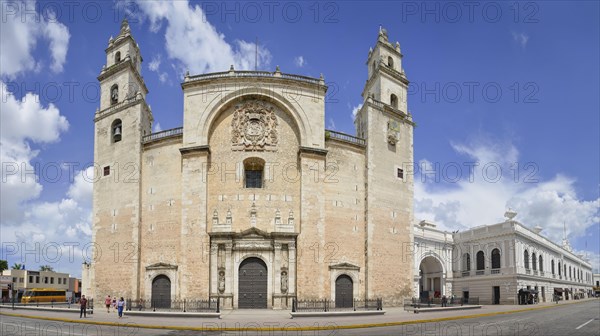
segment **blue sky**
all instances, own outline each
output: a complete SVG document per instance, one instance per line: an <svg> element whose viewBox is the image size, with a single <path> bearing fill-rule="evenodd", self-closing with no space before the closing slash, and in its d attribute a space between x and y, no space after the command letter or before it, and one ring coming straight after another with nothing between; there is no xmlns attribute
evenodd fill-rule
<svg viewBox="0 0 600 336"><path fill-rule="evenodd" d="M399 41L404 55L403 66L411 83L408 98L409 109L418 125L414 133L414 159L419 168L415 190L415 219L430 219L446 230L455 230L502 221L504 209L511 207L519 213L516 219L531 227L539 224L550 238L559 242L565 225L574 250L586 252L598 270L600 242L599 186L600 148L600 32L599 3L590 1L572 2L453 2L279 2L265 3L177 1L173 4L151 1L129 2L91 2L70 6L63 3L2 1L2 42L0 76L2 83L2 256L11 263L24 261L29 269L46 263L79 276L82 250L90 240L91 187L80 171L93 161L93 115L98 105L96 79L104 62L108 38L118 34L121 19L127 14L144 59L142 74L150 91L147 98L155 118L155 131L182 126L182 93L179 83L186 70L195 73L229 70L228 59L238 68L254 68L255 49L259 51L259 70L274 71L278 64L283 72L318 77L322 72L330 89L326 103L326 127L354 134L352 111L363 102L360 94L366 79L366 58L382 24L393 42ZM38 242L42 260L23 259L23 242ZM73 263L68 258L64 242L78 242ZM62 247L62 258L52 256L53 242ZM469 181L469 162L480 162ZM37 14L24 14L23 8L35 10ZM498 166L502 172L498 181L495 177ZM429 172L421 175L421 169L429 167ZM75 171L69 175L69 162ZM26 173L35 166L35 173Z"/></svg>

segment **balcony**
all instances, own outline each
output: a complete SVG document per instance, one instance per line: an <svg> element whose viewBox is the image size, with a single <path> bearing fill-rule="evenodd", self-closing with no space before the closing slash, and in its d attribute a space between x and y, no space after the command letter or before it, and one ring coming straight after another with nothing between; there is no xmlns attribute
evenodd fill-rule
<svg viewBox="0 0 600 336"><path fill-rule="evenodd" d="M332 139L349 143L355 145L356 145L364 147L366 143L365 144L365 139L364 139L347 134L330 130L326 130L325 133L325 139L327 140Z"/></svg>
<svg viewBox="0 0 600 336"><path fill-rule="evenodd" d="M485 274L485 270L477 270L476 273L476 275L483 275Z"/></svg>
<svg viewBox="0 0 600 336"><path fill-rule="evenodd" d="M533 270L533 275L538 275L538 271L537 270Z"/></svg>
<svg viewBox="0 0 600 336"><path fill-rule="evenodd" d="M500 269L492 269L491 272L491 274L500 274Z"/></svg>
<svg viewBox="0 0 600 336"><path fill-rule="evenodd" d="M470 271L463 271L462 273L462 277L466 277L470 276Z"/></svg>
<svg viewBox="0 0 600 336"><path fill-rule="evenodd" d="M530 269L526 269L525 272L527 274L531 274L531 270Z"/></svg>

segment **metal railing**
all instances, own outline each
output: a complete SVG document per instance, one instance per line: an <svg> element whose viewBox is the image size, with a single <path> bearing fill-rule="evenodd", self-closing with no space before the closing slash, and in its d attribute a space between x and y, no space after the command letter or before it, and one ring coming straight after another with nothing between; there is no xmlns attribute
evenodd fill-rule
<svg viewBox="0 0 600 336"><path fill-rule="evenodd" d="M365 146L365 139L357 137L347 134L331 130L326 130L325 133L325 140L332 139L338 140L342 141L361 146Z"/></svg>
<svg viewBox="0 0 600 336"><path fill-rule="evenodd" d="M238 71L236 70L232 71L227 71L203 74L185 77L185 83L204 80L223 78L236 78L255 77L278 78L297 80L314 84L320 84L324 85L324 81L322 79L299 75L279 72L257 71Z"/></svg>
<svg viewBox="0 0 600 336"><path fill-rule="evenodd" d="M463 277L467 277L470 276L470 271L463 271L462 274Z"/></svg>
<svg viewBox="0 0 600 336"><path fill-rule="evenodd" d="M220 305L219 300L210 300L188 299L166 300L162 299L148 300L142 299L136 300L128 299L126 302L126 311L157 311L180 312L213 312L220 313Z"/></svg>
<svg viewBox="0 0 600 336"><path fill-rule="evenodd" d="M500 274L500 269L492 269L491 272L491 274Z"/></svg>
<svg viewBox="0 0 600 336"><path fill-rule="evenodd" d="M476 273L476 275L483 275L485 274L485 270L477 270Z"/></svg>
<svg viewBox="0 0 600 336"><path fill-rule="evenodd" d="M142 142L145 143L162 139L170 137L178 136L183 134L183 127L177 127L179 128L175 128L158 132L147 135L142 137Z"/></svg>
<svg viewBox="0 0 600 336"><path fill-rule="evenodd" d="M383 303L381 298L376 299L360 300L338 301L325 299L307 300L301 300L293 299L292 304L292 312L317 312L340 311L346 311L350 310L357 311L362 311L383 310Z"/></svg>
<svg viewBox="0 0 600 336"><path fill-rule="evenodd" d="M468 305L479 305L479 297L462 298L462 297L446 297L446 303L442 305L442 298L427 298L423 297L421 298L417 298L405 299L403 305L405 310L409 310L417 308L425 308L448 307L452 307Z"/></svg>

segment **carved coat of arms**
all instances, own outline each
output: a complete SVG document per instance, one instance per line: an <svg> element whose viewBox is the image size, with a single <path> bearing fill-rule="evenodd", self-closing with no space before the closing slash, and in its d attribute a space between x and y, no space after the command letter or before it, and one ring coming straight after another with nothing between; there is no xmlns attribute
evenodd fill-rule
<svg viewBox="0 0 600 336"><path fill-rule="evenodd" d="M278 142L278 136L277 131L278 121L275 113L275 109L271 104L256 100L250 100L236 106L231 124L232 128L232 150L262 151L274 151Z"/></svg>

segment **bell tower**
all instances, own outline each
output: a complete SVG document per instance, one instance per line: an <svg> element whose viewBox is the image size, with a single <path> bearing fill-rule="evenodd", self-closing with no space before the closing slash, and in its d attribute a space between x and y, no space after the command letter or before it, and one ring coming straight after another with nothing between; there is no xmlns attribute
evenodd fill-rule
<svg viewBox="0 0 600 336"><path fill-rule="evenodd" d="M106 62L98 78L100 85L100 105L95 114L94 121L94 160L95 172L93 190L93 218L92 239L94 243L94 259L91 264L91 274L92 292L89 296L100 299L110 293L124 293L121 295L139 298L139 243L141 219L140 211L142 140L144 135L150 134L153 118L151 111L145 100L148 90L140 73L142 59L139 48L132 35L127 20L123 20L118 37L110 39L106 50ZM112 288L99 288L111 283Z"/></svg>
<svg viewBox="0 0 600 336"><path fill-rule="evenodd" d="M400 305L403 299L412 295L413 271L412 243L413 197L414 192L412 171L413 153L413 124L412 117L407 108L407 91L409 82L405 75L402 65L402 56L399 43L390 44L386 29L380 28L375 46L369 50L367 61L368 78L362 93L363 104L355 119L355 125L358 136L366 139L366 197L365 230L367 234L365 250L366 268L365 273L366 296L370 298L375 297L384 297ZM402 269L408 272L400 274L387 271L391 269Z"/></svg>

